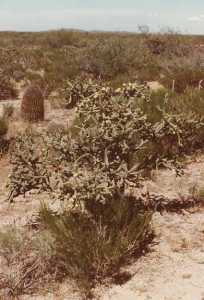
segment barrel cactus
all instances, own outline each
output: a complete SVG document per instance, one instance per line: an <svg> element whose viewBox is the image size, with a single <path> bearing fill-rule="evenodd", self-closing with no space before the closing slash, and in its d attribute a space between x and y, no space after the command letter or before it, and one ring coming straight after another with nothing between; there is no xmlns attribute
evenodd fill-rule
<svg viewBox="0 0 204 300"><path fill-rule="evenodd" d="M25 90L22 101L21 106L21 116L25 121L34 122L43 121L44 119L44 98L43 94L41 90L38 86L34 85L31 85Z"/></svg>

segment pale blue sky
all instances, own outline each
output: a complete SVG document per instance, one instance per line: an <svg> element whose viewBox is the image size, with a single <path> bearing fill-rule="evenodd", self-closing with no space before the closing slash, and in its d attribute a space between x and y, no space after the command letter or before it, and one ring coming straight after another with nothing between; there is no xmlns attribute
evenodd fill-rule
<svg viewBox="0 0 204 300"><path fill-rule="evenodd" d="M113 0L22 0L0 0L0 30L43 30L61 28L74 28L88 30L116 30L137 31L137 25L145 24L149 25L152 30L159 30L164 27L168 27L188 33L199 33L204 34L204 0Z"/></svg>

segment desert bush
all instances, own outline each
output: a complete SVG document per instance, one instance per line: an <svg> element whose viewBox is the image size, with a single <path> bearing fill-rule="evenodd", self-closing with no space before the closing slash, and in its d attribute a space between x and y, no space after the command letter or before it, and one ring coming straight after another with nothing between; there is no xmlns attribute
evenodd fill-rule
<svg viewBox="0 0 204 300"><path fill-rule="evenodd" d="M73 80L77 77L80 76L80 65L78 61L81 54L76 53L75 49L67 49L61 48L63 49L51 50L53 51L47 50L46 55L40 65L42 65L45 72L44 77L44 81L49 87L49 91L54 91L60 87L63 87L65 77L66 78L70 79L68 80ZM42 49L42 54L44 50Z"/></svg>
<svg viewBox="0 0 204 300"><path fill-rule="evenodd" d="M86 57L87 57L86 62L86 66L85 71L88 71L96 76L97 78L100 77L107 79L115 77L118 73L127 73L128 68L128 64L129 64L131 60L128 56L128 51L125 42L121 39L116 37L110 38L104 38L100 38L88 49Z"/></svg>
<svg viewBox="0 0 204 300"><path fill-rule="evenodd" d="M171 88L173 80L174 80L175 83L174 88L175 91L181 94L188 88L198 88L199 84L199 82L203 79L204 75L204 70L202 69L197 69L199 68L194 69L186 67L180 68L177 65L177 70L168 74L167 74L166 78L161 81L168 87Z"/></svg>
<svg viewBox="0 0 204 300"><path fill-rule="evenodd" d="M58 49L63 47L66 46L73 45L77 44L77 36L76 32L70 30L66 30L60 29L62 30L54 31L54 30L47 33L44 37L42 41L42 44L46 45L45 46Z"/></svg>
<svg viewBox="0 0 204 300"><path fill-rule="evenodd" d="M148 38L146 42L147 44L147 46L152 53L156 55L164 54L165 51L167 46L164 40L163 40L159 37L150 37L152 38Z"/></svg>
<svg viewBox="0 0 204 300"><path fill-rule="evenodd" d="M112 179L120 181L121 179L116 172L121 165L123 166L121 170L126 170L122 176L126 176L128 181L128 176L132 177L131 182L137 183L145 170L150 170L156 166L166 164L166 161L172 161L174 165L181 155L202 147L203 141L203 121L201 116L195 113L195 110L190 112L193 108L193 100L188 102L188 96L181 101L174 101L176 94L163 91L155 92L151 93L147 86L135 84L125 84L119 89L115 90L101 83L91 86L92 80L84 83L81 90L74 89L73 97L81 97L82 101L78 100L76 118L71 128L65 130L62 128L53 132L46 132L44 139L44 146L47 150L48 155L44 163L56 170L56 175L61 183L55 191L60 199L72 197L73 194L77 195L77 186L80 186L80 180L86 177L82 175L91 176L95 168L105 179L108 171ZM24 156L30 158L29 150L24 147L29 154L23 153ZM42 157L39 156L39 160L38 165L42 164ZM134 175L128 172L134 167ZM20 142L21 146L16 149L24 150ZM70 189L71 194L63 191ZM78 181L73 184L70 180ZM79 178L75 176L72 174L78 174ZM202 105L202 100L197 101ZM185 114L181 111L186 109ZM30 145L36 142L32 141ZM30 163L31 167L34 163ZM70 91L66 93L69 95Z"/></svg>
<svg viewBox="0 0 204 300"><path fill-rule="evenodd" d="M139 214L144 222L146 213L137 210L137 198L131 199L127 196L129 188L133 188L140 182L141 176L140 170L153 167L160 160L164 158L170 159L176 152L172 156L172 138L177 147L181 147L180 140L180 128L174 127L175 121L164 112L160 112L161 117L153 122L147 121L149 116L144 114L142 102L150 105L151 99L138 92L124 96L103 97L100 93L98 97L89 97L78 103L77 110L77 120L69 132L57 132L54 137L48 136L50 147L55 154L50 157L57 157L56 165L61 184L57 197L77 209L74 221L70 211L65 211L63 215L55 216L52 212L45 209L42 213L45 224L52 233L56 240L56 246L63 262L71 275L75 275L79 282L83 282L87 291L89 290L83 281L94 282L93 278L103 277L120 265L119 262L128 256L127 254L132 244L129 239L121 241L119 237L128 235L123 234L123 229L127 230L132 237L136 238L140 226L131 226L132 222L137 222ZM162 149L161 140L165 146L168 141L168 150ZM87 232L91 232L92 242L86 243L90 238ZM98 227L104 232L101 237ZM135 103L140 104L140 109ZM142 232L145 227L141 226ZM75 256L69 255L74 252ZM87 253L91 254L92 260ZM83 249L79 246L83 244ZM142 242L139 238L138 243ZM76 259L78 254L80 258Z"/></svg>
<svg viewBox="0 0 204 300"><path fill-rule="evenodd" d="M32 130L28 129L25 133L18 135L12 145L10 151L10 161L13 167L9 178L9 190L10 190L8 199L11 203L14 198L20 195L25 195L25 193L34 189L39 191L46 190L46 191L50 190L49 177L49 172L46 166L45 153L41 148L42 144L39 139L41 139L39 135L34 133Z"/></svg>
<svg viewBox="0 0 204 300"><path fill-rule="evenodd" d="M64 212L64 215L56 215L46 207L42 207L40 213L41 219L46 228L52 235L54 239L52 246L56 251L59 263L70 277L76 279L83 295L88 299L91 294L91 290L97 282L101 281L106 277L110 277L117 273L121 266L125 262L135 253L140 250L141 246L150 234L150 226L151 214L134 211L129 211L129 206L125 207L128 203L122 200L120 209L115 209L115 215L112 214L111 223L104 226L103 222L97 222L88 215L78 211Z"/></svg>
<svg viewBox="0 0 204 300"><path fill-rule="evenodd" d="M171 56L178 57L187 56L192 50L191 44L187 42L187 39L183 36L177 32L174 31L169 28L165 29L165 27L160 33L152 34L148 34L144 35L145 39L145 42L148 48L152 53L156 55L160 55L168 57L173 57Z"/></svg>

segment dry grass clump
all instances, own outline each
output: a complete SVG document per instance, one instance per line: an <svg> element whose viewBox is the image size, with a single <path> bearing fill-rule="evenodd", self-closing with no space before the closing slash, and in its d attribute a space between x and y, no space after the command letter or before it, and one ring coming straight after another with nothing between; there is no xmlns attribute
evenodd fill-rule
<svg viewBox="0 0 204 300"><path fill-rule="evenodd" d="M44 286L52 281L62 278L62 273L58 271L58 266L55 260L54 252L48 249L49 241L49 235L46 233L46 244L45 241L45 235L44 231L40 231L37 236L26 229L20 229L15 226L10 226L0 231L0 246L1 248L0 255L4 260L3 268L4 272L0 273L0 296L4 299L16 299L19 295L26 294L31 294L41 288L42 283Z"/></svg>
<svg viewBox="0 0 204 300"><path fill-rule="evenodd" d="M151 213L137 212L139 211L128 212L129 207L124 207L126 204L124 198L118 207L113 207L115 214L109 222L102 217L101 221L95 220L89 214L78 211L67 211L60 215L56 215L46 207L42 207L40 214L42 222L53 238L53 242L51 245L55 250L59 265L69 277L75 279L80 289L82 294L85 299L91 298L93 288L95 287L96 283L103 282L105 278L111 278L120 272L120 267L129 261L132 256L137 254L146 249L146 244L151 240L151 226L150 228Z"/></svg>

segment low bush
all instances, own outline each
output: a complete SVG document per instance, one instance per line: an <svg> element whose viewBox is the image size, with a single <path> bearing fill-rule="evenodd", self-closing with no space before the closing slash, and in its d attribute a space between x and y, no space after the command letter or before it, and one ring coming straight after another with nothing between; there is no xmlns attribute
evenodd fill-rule
<svg viewBox="0 0 204 300"><path fill-rule="evenodd" d="M151 233L150 224L151 218L151 214L137 211L130 211L130 207L124 207L128 203L123 199L120 203L120 209L116 208L109 223L104 226L103 221L96 221L88 215L79 211L69 211L65 212L61 215L56 215L46 207L42 207L40 213L41 220L45 227L51 234L54 240L50 246L55 249L58 264L62 267L67 275L76 280L83 295L87 300L92 295L91 291L94 287L96 283L101 282L107 277L111 277L118 273L121 266L131 258L133 254L141 251L141 248L145 249L145 244Z"/></svg>

